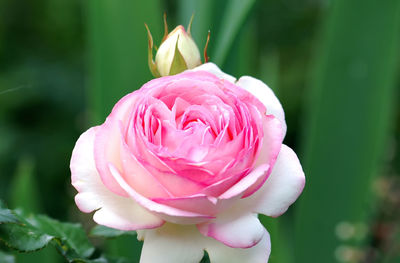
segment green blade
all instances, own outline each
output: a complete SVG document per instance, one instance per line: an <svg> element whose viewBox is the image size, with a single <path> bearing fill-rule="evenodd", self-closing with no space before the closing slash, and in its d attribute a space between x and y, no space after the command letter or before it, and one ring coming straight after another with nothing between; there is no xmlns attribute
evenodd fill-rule
<svg viewBox="0 0 400 263"><path fill-rule="evenodd" d="M191 29L191 34L197 45L202 53L206 41L208 30L212 30L212 26L214 6L213 0L200 0L202 1L194 0L180 0L178 7L178 24L182 24L186 27L192 14L194 15L193 23ZM213 34L213 32L210 33Z"/></svg>
<svg viewBox="0 0 400 263"><path fill-rule="evenodd" d="M215 49L213 49L211 60L220 66L223 66L228 53L231 49L233 43L241 27L244 23L246 18L255 2L255 0L233 0L228 2L227 7L226 7L221 19L222 19L219 31L219 33L216 37L215 44Z"/></svg>
<svg viewBox="0 0 400 263"><path fill-rule="evenodd" d="M34 168L35 164L33 159L29 156L23 156L20 160L17 167L15 175L11 184L11 207L17 207L22 208L30 212L40 212L40 203L38 191L35 176Z"/></svg>
<svg viewBox="0 0 400 263"><path fill-rule="evenodd" d="M117 101L125 95L139 88L146 82L152 78L149 70L147 66L147 49L148 41L144 23L147 23L153 34L156 38L155 43L159 43L157 36L161 36L162 20L162 14L160 1L124 1L90 0L88 3L88 45L90 53L89 68L90 77L89 80L89 98L91 119L94 124L98 124L104 121L106 116L110 113L113 106Z"/></svg>
<svg viewBox="0 0 400 263"><path fill-rule="evenodd" d="M295 263L318 262L330 263L341 261L340 249L347 245L356 249L364 242L350 238L344 239L335 233L340 223L361 224L366 223L370 207L371 195L370 190L372 177L377 174L385 144L392 113L398 54L400 25L399 20L400 1L395 0L383 1L368 0L362 1L337 0L333 2L324 28L321 48L317 54L316 68L308 110L308 122L304 122L304 134L306 139L303 163L307 180L305 189L301 197L296 216L295 247Z"/></svg>

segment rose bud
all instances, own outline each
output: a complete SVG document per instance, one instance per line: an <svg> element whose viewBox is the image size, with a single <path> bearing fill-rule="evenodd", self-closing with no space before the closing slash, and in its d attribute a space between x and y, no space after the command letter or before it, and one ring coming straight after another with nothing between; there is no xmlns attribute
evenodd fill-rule
<svg viewBox="0 0 400 263"><path fill-rule="evenodd" d="M192 38L190 34L186 32L183 26L179 25L173 31L169 33L165 41L161 45L157 51L155 61L159 72L161 76L172 75L179 73L187 69L191 69L201 64L200 55L199 50Z"/></svg>
<svg viewBox="0 0 400 263"><path fill-rule="evenodd" d="M156 77L174 75L182 72L185 70L194 68L202 64L199 50L190 33L190 30L193 16L188 27L188 31L181 25L177 26L173 31L168 34L168 29L165 14L164 16L164 25L165 31L164 36L155 58L155 62L154 62L152 53L153 47L153 42L151 34L146 24L146 28L148 32L149 44L149 54L148 61L151 72ZM206 49L205 50L205 62L207 62Z"/></svg>

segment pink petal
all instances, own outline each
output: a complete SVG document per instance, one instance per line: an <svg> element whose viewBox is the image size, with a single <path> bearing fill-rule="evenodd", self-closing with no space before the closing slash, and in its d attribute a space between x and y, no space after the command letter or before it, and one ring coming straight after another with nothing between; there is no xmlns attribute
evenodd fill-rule
<svg viewBox="0 0 400 263"><path fill-rule="evenodd" d="M148 170L142 166L140 162L130 153L127 145L123 144L121 147L121 152L122 164L126 182L140 194L146 197L170 197L172 196Z"/></svg>
<svg viewBox="0 0 400 263"><path fill-rule="evenodd" d="M99 172L102 181L107 188L116 194L127 197L128 196L126 193L119 185L112 176L108 168L108 163L112 163L120 169L122 169L122 165L120 153L122 152L120 148L122 139L118 121L114 120L109 116L106 121L103 125L99 126L97 133L96 131L94 146L94 155L95 163L96 167Z"/></svg>
<svg viewBox="0 0 400 263"><path fill-rule="evenodd" d="M209 220L213 218L212 216L196 213L191 212L160 204L149 199L141 195L132 188L123 178L117 168L110 164L109 163L109 168L111 173L113 177L118 183L129 195L132 198L139 204L165 220L169 222L181 224L195 224Z"/></svg>
<svg viewBox="0 0 400 263"><path fill-rule="evenodd" d="M265 176L269 168L269 164L264 164L255 168L251 173L244 177L237 183L234 185L220 196L219 195L219 199L228 199L232 198L236 196L242 196L242 195L246 190L257 182L259 178Z"/></svg>
<svg viewBox="0 0 400 263"><path fill-rule="evenodd" d="M98 224L106 225L106 226L123 230L132 230L158 227L164 223L164 221L137 204L134 200L117 195L104 186L96 169L93 155L94 139L99 127L94 127L82 134L78 140L73 151L70 166L72 177L72 184L78 191L75 200L78 207L82 212L89 213L95 210L94 219Z"/></svg>
<svg viewBox="0 0 400 263"><path fill-rule="evenodd" d="M152 198L152 200L160 204L161 204L191 212L207 215L213 216L218 212L218 208L216 204L217 200L208 197L204 195L199 195L195 196L186 197L172 198Z"/></svg>
<svg viewBox="0 0 400 263"><path fill-rule="evenodd" d="M268 163L270 168L264 177L259 178L257 182L247 189L243 196L243 198L251 195L260 188L271 173L271 168L273 168L281 148L283 138L282 129L281 123L277 119L271 115L263 117L263 141L261 147L259 151L259 155L255 163L255 168L263 164Z"/></svg>
<svg viewBox="0 0 400 263"><path fill-rule="evenodd" d="M209 196L217 197L219 196L226 191L242 178L247 173L236 173L209 186L203 189L201 193L205 194Z"/></svg>
<svg viewBox="0 0 400 263"><path fill-rule="evenodd" d="M245 202L244 207L252 206L252 211L275 217L284 213L292 203L296 200L303 190L305 182L305 176L297 156L292 149L283 144L277 160L270 176L261 188L253 195L243 200Z"/></svg>
<svg viewBox="0 0 400 263"><path fill-rule="evenodd" d="M255 246L262 238L265 231L256 214L243 212L244 211L238 211L233 208L228 211L221 214L215 219L210 222L199 224L198 229L203 235L211 237L221 242L230 247L237 248L249 248Z"/></svg>
<svg viewBox="0 0 400 263"><path fill-rule="evenodd" d="M204 186L197 182L192 181L188 178L183 177L178 175L174 173L163 172L158 170L154 167L145 163L143 164L149 172L154 176L159 183L169 191L172 195L177 196L184 196L191 195L199 193Z"/></svg>
<svg viewBox="0 0 400 263"><path fill-rule="evenodd" d="M245 249L239 248L232 248L227 246L212 239L207 239L205 246L210 258L211 263L227 263L225 262L234 263L264 263L268 262L269 257L271 249L270 237L268 232L264 229L264 234L262 238L258 243L258 244L250 248Z"/></svg>

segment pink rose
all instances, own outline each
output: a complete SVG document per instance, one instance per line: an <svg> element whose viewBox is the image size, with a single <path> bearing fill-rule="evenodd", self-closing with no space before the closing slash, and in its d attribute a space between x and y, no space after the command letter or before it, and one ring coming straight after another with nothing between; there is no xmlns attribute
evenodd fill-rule
<svg viewBox="0 0 400 263"><path fill-rule="evenodd" d="M274 94L263 82L248 76L237 79L224 73L214 64L208 63L177 75L155 79L145 84L141 89L127 95L116 104L104 124L91 128L80 136L73 151L71 162L72 184L78 191L75 201L80 210L87 213L95 211L93 219L99 224L123 230L138 230L138 237L145 240L141 258L141 263L174 262L199 262L206 249L212 262L268 262L270 242L268 233L257 218L257 213L275 217L283 214L297 198L304 187L305 177L296 154L282 142L286 131L283 108Z"/></svg>

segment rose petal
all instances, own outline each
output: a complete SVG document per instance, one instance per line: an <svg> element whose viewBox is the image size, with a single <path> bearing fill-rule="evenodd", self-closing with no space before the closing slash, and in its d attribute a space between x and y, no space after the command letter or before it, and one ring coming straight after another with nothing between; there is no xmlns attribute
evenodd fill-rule
<svg viewBox="0 0 400 263"><path fill-rule="evenodd" d="M229 209L231 210L218 215L218 217L210 222L204 223L197 225L199 230L203 235L211 237L221 242L230 247L239 248L249 248L254 246L262 239L265 230L258 218L256 214L250 213L244 213L239 209Z"/></svg>
<svg viewBox="0 0 400 263"><path fill-rule="evenodd" d="M108 168L108 163L111 162L117 167L122 168L121 156L120 155L121 150L120 147L122 139L118 121L112 121L112 117L108 117L106 121L103 125L99 126L95 136L94 148L94 156L96 169L98 170L102 181L107 188L113 192L118 195L127 197L128 196L125 192L112 177L110 172Z"/></svg>
<svg viewBox="0 0 400 263"><path fill-rule="evenodd" d="M268 115L263 118L263 140L259 154L255 163L255 168L265 163L268 163L270 168L272 168L273 168L281 148L283 138L282 129L281 123L272 115ZM243 196L243 198L251 195L260 188L268 177L272 170L270 169L264 177L260 177L257 182L247 189Z"/></svg>
<svg viewBox="0 0 400 263"><path fill-rule="evenodd" d="M261 188L254 194L246 199L241 199L246 203L242 206L247 207L251 206L254 212L261 213L270 216L276 217L284 213L288 208L298 197L304 188L305 178L302 168L297 156L292 149L283 144L274 167L270 176Z"/></svg>
<svg viewBox="0 0 400 263"><path fill-rule="evenodd" d="M250 248L245 249L239 248L231 248L212 238L206 237L200 234L196 227L191 225L185 226L166 223L165 225L157 229L138 231L138 237L140 240L144 239L144 243L141 256L140 263L198 263L203 256L203 250L207 250L211 263L242 263L246 262L257 263L267 263L271 250L270 239L268 232L264 228L262 238L258 244Z"/></svg>
<svg viewBox="0 0 400 263"><path fill-rule="evenodd" d="M216 204L214 199L210 198L205 195L199 195L195 196L184 197L174 198L152 198L152 200L160 204L163 204L168 206L173 207L187 211L207 215L215 215L218 211L218 207Z"/></svg>
<svg viewBox="0 0 400 263"><path fill-rule="evenodd" d="M264 263L268 262L269 257L271 249L270 237L268 232L264 229L264 234L261 240L258 244L250 248L245 249L237 248L232 248L225 245L215 240L211 239L207 239L205 246L210 258L211 263L227 263L225 262L234 263L242 263L246 262L257 263Z"/></svg>
<svg viewBox="0 0 400 263"><path fill-rule="evenodd" d="M231 83L235 83L236 79L236 78L228 74L227 74L220 70L218 66L213 63L209 62L204 64L203 64L193 69L189 70L190 71L206 71L211 73L217 76L218 78L227 80L231 82Z"/></svg>
<svg viewBox="0 0 400 263"><path fill-rule="evenodd" d="M141 263L199 263L203 256L204 239L194 226L188 226L176 225L167 223L163 227L153 230L140 231L140 238L144 240L140 262Z"/></svg>
<svg viewBox="0 0 400 263"><path fill-rule="evenodd" d="M246 176L242 178L239 182L234 185L220 196L219 199L229 199L242 194L251 186L255 183L256 183L258 179L266 174L269 168L269 164L264 164L257 167L250 173Z"/></svg>
<svg viewBox="0 0 400 263"><path fill-rule="evenodd" d="M144 196L149 197L170 197L172 196L148 170L144 168L142 164L137 160L135 156L130 153L127 145L122 142L121 151L122 164L125 175L126 180L130 186Z"/></svg>
<svg viewBox="0 0 400 263"><path fill-rule="evenodd" d="M78 140L73 151L71 161L70 167L72 175L72 184L79 192L75 198L76 204L81 211L87 213L97 210L94 215L94 220L99 224L123 230L132 230L158 227L164 223L164 221L137 204L134 200L117 195L113 193L104 186L94 164L93 147L94 139L99 127L94 127L82 134Z"/></svg>
<svg viewBox="0 0 400 263"><path fill-rule="evenodd" d="M287 126L286 125L284 112L281 104L277 98L274 93L266 84L259 80L249 76L242 76L236 83L236 84L249 92L259 99L265 106L267 110L267 115L271 114L275 116L281 123L284 136L286 133Z"/></svg>
<svg viewBox="0 0 400 263"><path fill-rule="evenodd" d="M126 192L130 197L134 199L137 203L151 211L166 221L181 224L195 224L203 222L211 219L215 217L207 215L196 213L191 212L160 204L149 199L141 195L132 188L124 179L121 175L117 168L110 164L109 163L109 168L111 173L113 177L118 183Z"/></svg>

